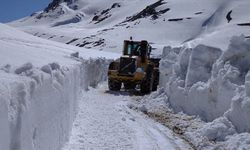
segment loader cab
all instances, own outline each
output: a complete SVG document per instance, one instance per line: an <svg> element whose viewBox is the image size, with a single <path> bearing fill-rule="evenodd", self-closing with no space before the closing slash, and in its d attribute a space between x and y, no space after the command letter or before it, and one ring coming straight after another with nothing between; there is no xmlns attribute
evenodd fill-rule
<svg viewBox="0 0 250 150"><path fill-rule="evenodd" d="M147 41L131 41L125 40L124 43L123 55L127 55L131 57L132 56L138 56L142 58L142 59L146 59L150 57L151 50L151 46L149 45Z"/></svg>

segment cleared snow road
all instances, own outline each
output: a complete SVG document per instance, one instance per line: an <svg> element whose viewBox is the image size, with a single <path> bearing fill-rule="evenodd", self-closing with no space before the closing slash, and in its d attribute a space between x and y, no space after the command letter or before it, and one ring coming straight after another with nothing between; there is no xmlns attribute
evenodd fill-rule
<svg viewBox="0 0 250 150"><path fill-rule="evenodd" d="M159 124L132 110L127 107L127 103L131 100L131 97L126 95L119 95L119 93L107 93L105 83L96 89L91 89L83 94L83 98L79 103L79 112L73 125L72 134L68 143L64 146L63 150L166 150L191 149L184 141L175 136L170 130Z"/></svg>

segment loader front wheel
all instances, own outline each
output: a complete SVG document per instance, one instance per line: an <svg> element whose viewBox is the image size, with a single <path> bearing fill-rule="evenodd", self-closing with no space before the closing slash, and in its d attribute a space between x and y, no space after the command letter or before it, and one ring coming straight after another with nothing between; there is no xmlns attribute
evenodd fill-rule
<svg viewBox="0 0 250 150"><path fill-rule="evenodd" d="M109 90L114 91L119 91L121 88L121 82L115 81L110 79L109 78L108 83Z"/></svg>
<svg viewBox="0 0 250 150"><path fill-rule="evenodd" d="M129 83L124 83L124 86L125 90L131 90L135 89L136 85L137 84Z"/></svg>
<svg viewBox="0 0 250 150"><path fill-rule="evenodd" d="M158 70L155 70L154 73L154 80L153 84L152 91L156 91L159 84L159 74L160 74Z"/></svg>
<svg viewBox="0 0 250 150"><path fill-rule="evenodd" d="M150 66L148 66L146 77L141 83L140 88L142 94L148 94L152 91L153 85L153 68L150 64Z"/></svg>

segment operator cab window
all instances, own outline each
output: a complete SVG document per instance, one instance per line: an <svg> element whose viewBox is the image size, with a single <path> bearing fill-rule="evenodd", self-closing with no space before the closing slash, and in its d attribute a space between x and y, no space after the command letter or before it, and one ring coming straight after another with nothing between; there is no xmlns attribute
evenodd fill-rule
<svg viewBox="0 0 250 150"><path fill-rule="evenodd" d="M136 43L129 43L127 49L127 53L125 54L130 55L134 55L139 56L140 54L140 45Z"/></svg>
<svg viewBox="0 0 250 150"><path fill-rule="evenodd" d="M137 46L139 45L135 43L130 43L128 46L128 55L133 55Z"/></svg>

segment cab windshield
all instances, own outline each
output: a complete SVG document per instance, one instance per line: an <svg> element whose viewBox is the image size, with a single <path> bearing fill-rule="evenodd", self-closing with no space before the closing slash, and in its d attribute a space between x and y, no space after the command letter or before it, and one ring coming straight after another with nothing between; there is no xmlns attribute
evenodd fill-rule
<svg viewBox="0 0 250 150"><path fill-rule="evenodd" d="M125 52L126 55L132 55L139 56L141 52L140 53L140 49L141 49L139 44L138 43L134 43L132 42L128 44L127 49Z"/></svg>

